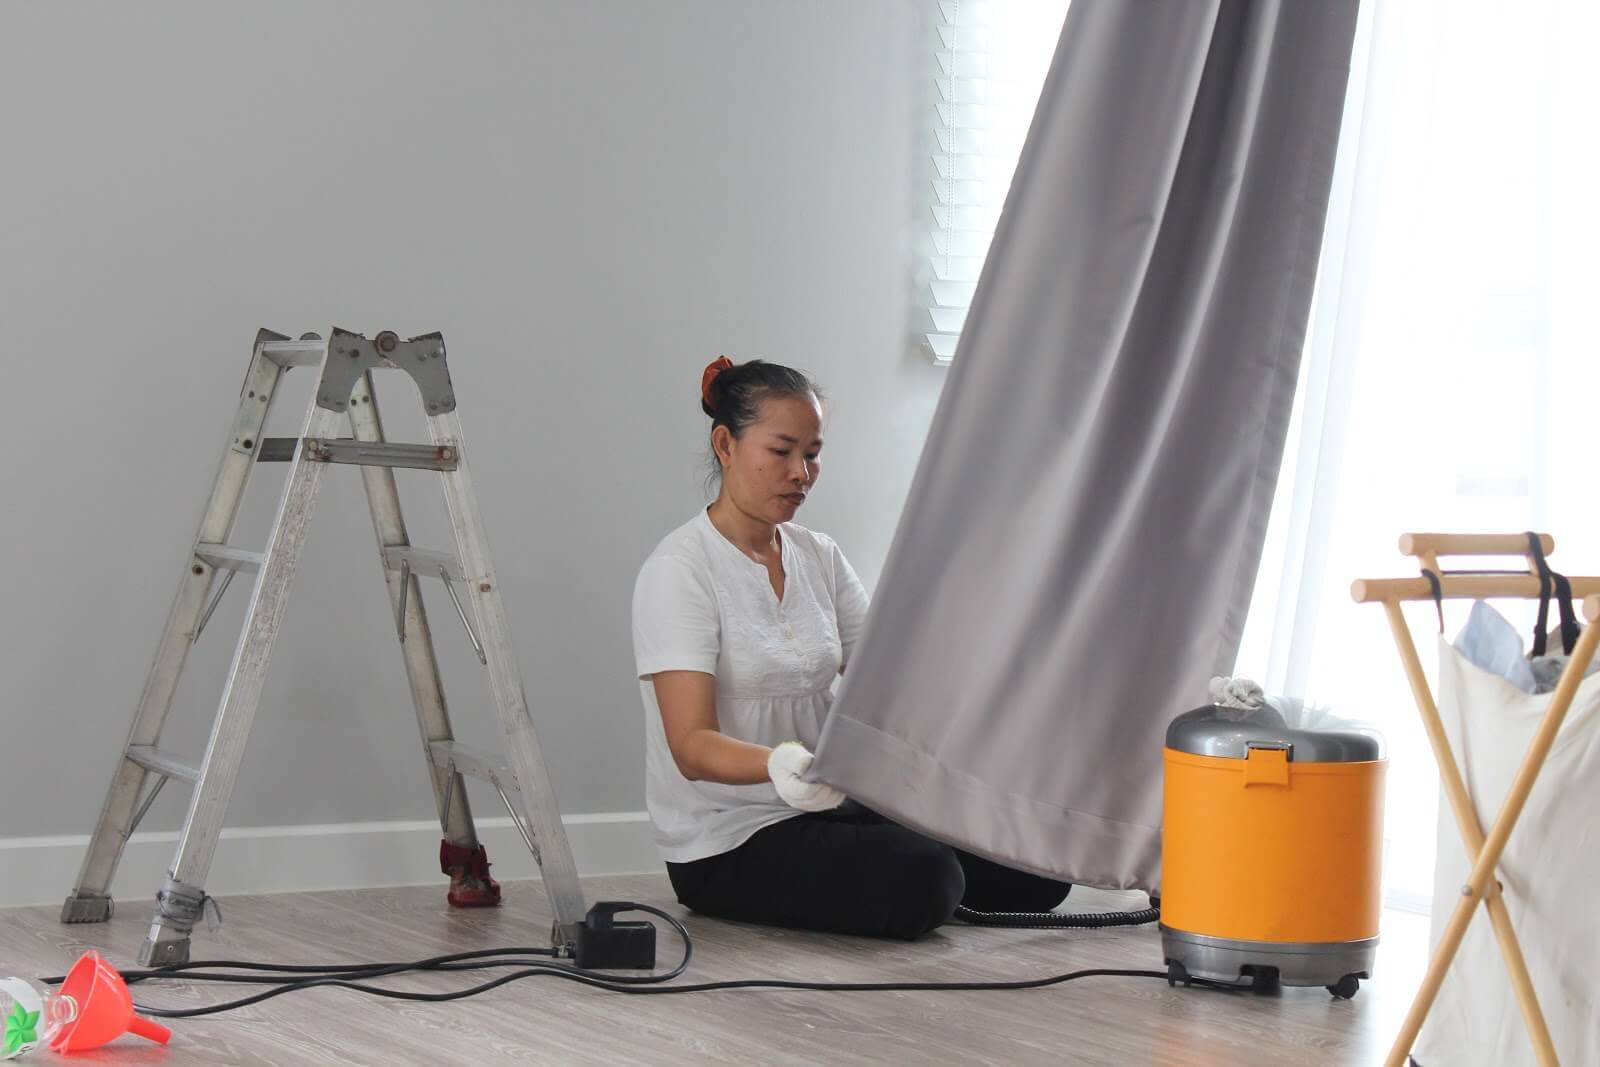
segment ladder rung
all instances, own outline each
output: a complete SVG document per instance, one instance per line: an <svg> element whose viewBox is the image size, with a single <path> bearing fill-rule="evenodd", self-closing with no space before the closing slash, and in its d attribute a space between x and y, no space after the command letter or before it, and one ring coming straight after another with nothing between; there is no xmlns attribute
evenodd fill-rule
<svg viewBox="0 0 1600 1067"><path fill-rule="evenodd" d="M258 571L263 560L263 554L219 544L207 543L199 543L196 547L193 555L220 570L226 570L252 572Z"/></svg>
<svg viewBox="0 0 1600 1067"><path fill-rule="evenodd" d="M307 438L305 444L305 460L341 464L450 471L458 469L457 451L455 446L388 442L373 442L347 438Z"/></svg>
<svg viewBox="0 0 1600 1067"><path fill-rule="evenodd" d="M418 577L438 578L442 569L454 580L464 582L465 578L454 553L425 549L407 545L384 547L383 556L386 570L399 572L403 563L409 563L409 572Z"/></svg>
<svg viewBox="0 0 1600 1067"><path fill-rule="evenodd" d="M452 769L464 775L494 782L507 791L516 788L517 782L514 773L505 761L485 750L451 740L430 742L428 746L429 754L435 765L443 769Z"/></svg>
<svg viewBox="0 0 1600 1067"><path fill-rule="evenodd" d="M262 347L263 355L283 368L321 364L327 343L323 340L287 340L266 342Z"/></svg>
<svg viewBox="0 0 1600 1067"><path fill-rule="evenodd" d="M125 752L126 758L152 772L171 778L177 778L193 784L199 780L199 768L183 758L153 746L137 745L128 747Z"/></svg>

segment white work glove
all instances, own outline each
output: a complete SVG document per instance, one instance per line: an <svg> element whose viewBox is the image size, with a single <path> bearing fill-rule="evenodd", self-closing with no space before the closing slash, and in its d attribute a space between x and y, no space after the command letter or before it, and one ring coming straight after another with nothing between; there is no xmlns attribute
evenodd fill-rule
<svg viewBox="0 0 1600 1067"><path fill-rule="evenodd" d="M1265 703L1263 688L1256 682L1243 676L1227 677L1212 677L1209 684L1209 693L1212 703L1220 707L1247 710L1259 708Z"/></svg>
<svg viewBox="0 0 1600 1067"><path fill-rule="evenodd" d="M770 778L781 799L790 806L802 811L813 812L828 810L839 806L846 796L837 789L822 783L803 781L802 776L810 769L814 755L796 740L778 744L770 753L767 765Z"/></svg>

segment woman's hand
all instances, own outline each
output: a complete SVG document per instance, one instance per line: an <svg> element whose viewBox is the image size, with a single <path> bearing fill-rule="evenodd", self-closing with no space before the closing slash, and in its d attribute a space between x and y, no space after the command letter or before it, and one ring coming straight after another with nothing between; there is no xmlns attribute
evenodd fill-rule
<svg viewBox="0 0 1600 1067"><path fill-rule="evenodd" d="M846 797L841 791L822 783L803 781L802 776L810 769L814 755L797 741L788 741L773 748L767 762L769 776L781 799L798 810L812 812L828 810L839 806Z"/></svg>

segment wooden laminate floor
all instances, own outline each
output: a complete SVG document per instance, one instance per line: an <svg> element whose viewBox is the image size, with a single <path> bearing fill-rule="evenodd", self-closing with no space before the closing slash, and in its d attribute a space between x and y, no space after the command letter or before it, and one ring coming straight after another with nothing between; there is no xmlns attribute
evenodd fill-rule
<svg viewBox="0 0 1600 1067"><path fill-rule="evenodd" d="M440 1004L378 1000L331 988L293 994L223 1016L174 1022L174 1042L164 1050L131 1038L74 1059L81 1063L170 1064L820 1063L1163 1064L1369 1064L1380 1060L1425 966L1426 919L1389 912L1376 975L1353 1001L1335 1001L1322 990L1289 989L1274 997L1178 990L1150 978L1090 978L1060 986L1020 992L810 992L746 990L666 996L627 996L542 978L520 981L471 1000ZM737 925L690 916L674 902L664 875L586 879L587 899L630 899L663 907L685 919L696 941L687 981L758 977L845 981L1012 979L1093 967L1161 969L1156 928L1072 932L995 930L952 925L914 944L889 943ZM473 948L547 944L549 915L538 883L511 883L505 906L492 911L450 912L438 886L222 898L225 926L196 934L196 957L293 962L393 961ZM108 925L62 926L53 907L0 910L0 974L60 974L84 947L99 948L116 965L131 966L154 905L129 898ZM162 1005L193 1005L219 998L239 988L167 983L136 987L136 999ZM402 988L436 990L463 984L469 975L435 975L394 981ZM659 958L676 960L679 947L665 929L658 943Z"/></svg>

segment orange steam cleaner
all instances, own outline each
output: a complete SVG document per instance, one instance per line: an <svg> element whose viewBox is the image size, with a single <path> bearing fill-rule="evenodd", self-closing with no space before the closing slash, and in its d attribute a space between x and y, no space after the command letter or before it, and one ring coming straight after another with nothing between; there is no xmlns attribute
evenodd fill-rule
<svg viewBox="0 0 1600 1067"><path fill-rule="evenodd" d="M1270 704L1248 709L1209 705L1177 717L1166 734L1161 928L1170 981L1187 984L1191 977L1227 982L1249 981L1255 987L1324 985L1338 998L1354 997L1361 979L1370 977L1379 934L1383 786L1386 763L1381 736L1365 729L1292 729Z"/></svg>

